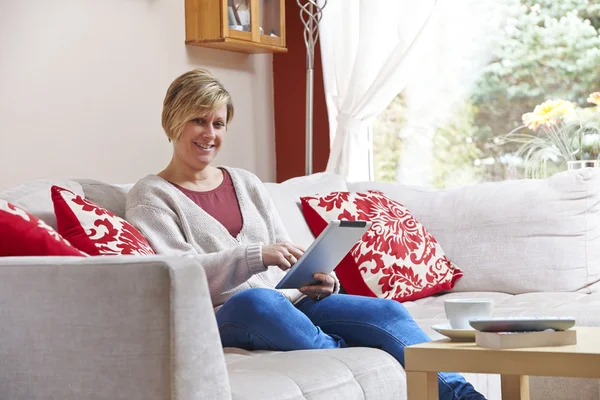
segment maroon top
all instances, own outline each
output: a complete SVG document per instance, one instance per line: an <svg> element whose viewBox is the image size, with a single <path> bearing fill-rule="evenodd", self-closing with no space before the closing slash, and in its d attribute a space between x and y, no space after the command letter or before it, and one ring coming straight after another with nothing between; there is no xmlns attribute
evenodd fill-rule
<svg viewBox="0 0 600 400"><path fill-rule="evenodd" d="M224 226L234 238L238 235L242 228L243 222L241 212L233 183L229 175L226 170L222 169L223 173L223 182L216 188L209 191L196 191L184 188L176 184L171 183L180 190L195 203Z"/></svg>

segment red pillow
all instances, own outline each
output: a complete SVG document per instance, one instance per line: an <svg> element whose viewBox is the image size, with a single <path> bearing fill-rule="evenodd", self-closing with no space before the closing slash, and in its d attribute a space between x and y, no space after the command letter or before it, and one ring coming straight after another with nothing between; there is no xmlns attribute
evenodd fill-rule
<svg viewBox="0 0 600 400"><path fill-rule="evenodd" d="M448 259L434 237L415 219L407 208L378 191L357 192L334 192L324 196L311 196L301 198L304 216L313 234L317 237L331 220L363 220L373 222L371 227L336 268L336 273L344 289L350 294L384 298L400 301L416 300L452 288L457 280L463 275L461 270Z"/></svg>
<svg viewBox="0 0 600 400"><path fill-rule="evenodd" d="M4 200L0 199L0 256L87 256L72 245L62 237L51 227L41 220L22 209Z"/></svg>
<svg viewBox="0 0 600 400"><path fill-rule="evenodd" d="M51 191L57 222L58 232L74 246L90 255L148 255L155 254L148 242L136 228L126 221L107 210L94 204L69 190L56 186L52 186Z"/></svg>

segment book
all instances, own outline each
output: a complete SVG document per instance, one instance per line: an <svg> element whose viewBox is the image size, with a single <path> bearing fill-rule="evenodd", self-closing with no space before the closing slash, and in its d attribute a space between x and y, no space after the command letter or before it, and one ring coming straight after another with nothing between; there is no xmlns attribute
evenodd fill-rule
<svg viewBox="0 0 600 400"><path fill-rule="evenodd" d="M576 330L568 329L570 330L558 331L517 332L476 332L476 345L483 347L497 349L509 349L531 347L573 345L577 343L576 334Z"/></svg>

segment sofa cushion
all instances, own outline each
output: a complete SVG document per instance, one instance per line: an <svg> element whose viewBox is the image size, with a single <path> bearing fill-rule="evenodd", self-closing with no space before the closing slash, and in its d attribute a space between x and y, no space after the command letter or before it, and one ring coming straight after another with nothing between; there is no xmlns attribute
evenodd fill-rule
<svg viewBox="0 0 600 400"><path fill-rule="evenodd" d="M542 292L513 295L495 292L450 293L403 303L418 324L433 339L441 339L445 337L431 329L432 325L446 322L444 310L444 303L445 299L469 298L491 298L495 301L493 315L498 316L539 316L574 317L578 326L587 326L600 327L600 292L591 294L570 292ZM593 379L530 377L531 400L553 400L574 399L597 400L600 392L600 380ZM499 375L479 374L464 374L466 379L472 383L476 388L490 400L500 400L500 380Z"/></svg>
<svg viewBox="0 0 600 400"><path fill-rule="evenodd" d="M57 228L53 204L51 198L51 186L57 185L70 190L79 195L83 195L83 190L80 184L72 180L60 179L39 179L0 192L0 198L23 209L42 220L55 229Z"/></svg>
<svg viewBox="0 0 600 400"><path fill-rule="evenodd" d="M315 239L304 218L301 209L301 197L324 193L328 193L334 191L343 191L347 190L346 182L339 175L328 173L316 173L314 174L290 179L281 183L264 183L275 205L275 207L293 243L307 248Z"/></svg>
<svg viewBox="0 0 600 400"><path fill-rule="evenodd" d="M571 292L542 292L513 295L499 292L472 292L468 293L454 292L402 303L421 327L434 339L444 337L431 329L432 325L447 322L444 310L444 300L449 299L472 298L490 298L494 300L493 316L541 316L574 317L577 325L600 327L600 293L591 294Z"/></svg>
<svg viewBox="0 0 600 400"><path fill-rule="evenodd" d="M155 254L148 242L138 230L131 224L107 210L68 190L57 186L52 186L52 194L59 233L72 243L76 247L90 255L150 255Z"/></svg>
<svg viewBox="0 0 600 400"><path fill-rule="evenodd" d="M225 356L234 400L278 400L282 399L291 400L311 399L316 400L383 399L400 399L406 391L406 383L404 370L396 360L382 350L366 348L355 348L293 351L287 352L261 351L248 352L243 350L225 348Z"/></svg>
<svg viewBox="0 0 600 400"><path fill-rule="evenodd" d="M22 209L4 200L0 199L0 257L15 256L86 256L61 236L52 228L43 221Z"/></svg>
<svg viewBox="0 0 600 400"><path fill-rule="evenodd" d="M121 218L125 218L126 198L128 192L133 186L133 184L110 184L95 180L89 179L76 179L75 181L81 185L85 198L95 204L111 212Z"/></svg>
<svg viewBox="0 0 600 400"><path fill-rule="evenodd" d="M365 192L334 192L320 196L308 196L301 199L305 217L315 236L320 234L331 220L360 220L372 222L372 226L338 265L335 271L344 289L350 294L384 298L399 301L413 300L451 289L463 273L446 256L443 250L432 235L415 219L407 208L378 191Z"/></svg>
<svg viewBox="0 0 600 400"><path fill-rule="evenodd" d="M513 180L487 183L452 189L437 190L396 184L366 182L349 184L350 191L380 190L409 208L415 216L436 238L450 259L463 269L464 276L455 286L454 291L498 291L512 294L542 291L577 291L600 280L600 170L584 169L560 173L546 180Z"/></svg>

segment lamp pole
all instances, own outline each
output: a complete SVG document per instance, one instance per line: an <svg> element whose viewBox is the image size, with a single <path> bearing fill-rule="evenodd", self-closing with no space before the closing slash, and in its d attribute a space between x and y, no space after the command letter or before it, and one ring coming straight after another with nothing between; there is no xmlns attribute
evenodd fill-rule
<svg viewBox="0 0 600 400"><path fill-rule="evenodd" d="M304 27L304 40L307 52L306 55L306 91L305 146L305 174L308 175L312 174L313 136L313 99L314 77L314 50L319 35L318 26L322 16L322 9L327 5L327 0L323 0L321 7L316 0L297 0L300 10L300 17Z"/></svg>

